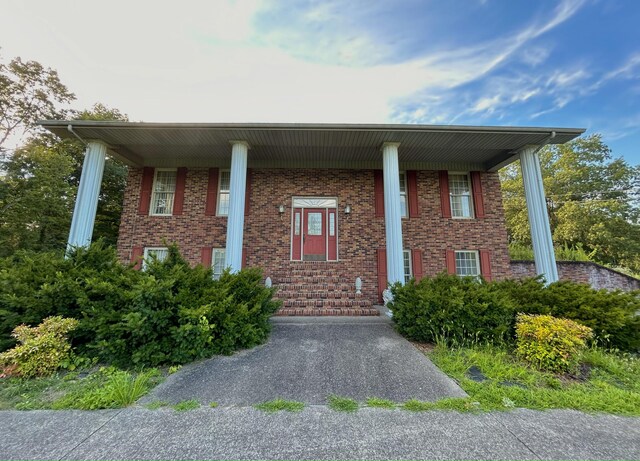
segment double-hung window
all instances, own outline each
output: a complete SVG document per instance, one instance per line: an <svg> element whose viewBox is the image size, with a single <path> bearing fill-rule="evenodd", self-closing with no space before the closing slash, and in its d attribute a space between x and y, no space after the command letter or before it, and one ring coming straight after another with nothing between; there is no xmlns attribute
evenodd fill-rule
<svg viewBox="0 0 640 461"><path fill-rule="evenodd" d="M404 275L404 282L408 284L409 281L413 276L411 256L411 251L409 250L403 250Z"/></svg>
<svg viewBox="0 0 640 461"><path fill-rule="evenodd" d="M406 173L407 172L401 171L399 179L400 185L400 193L401 213L401 217L406 218L408 215L407 189Z"/></svg>
<svg viewBox="0 0 640 461"><path fill-rule="evenodd" d="M473 211L471 185L469 175L465 173L451 173L448 175L449 181L449 185L451 209L452 217L457 218L473 218Z"/></svg>
<svg viewBox="0 0 640 461"><path fill-rule="evenodd" d="M212 251L212 260L213 278L218 280L222 274L225 268L225 249L214 248Z"/></svg>
<svg viewBox="0 0 640 461"><path fill-rule="evenodd" d="M142 267L143 270L145 270L147 266L148 261L154 259L158 261L163 261L167 258L168 254L168 248L164 247L144 247L144 257Z"/></svg>
<svg viewBox="0 0 640 461"><path fill-rule="evenodd" d="M151 215L172 215L175 195L177 170L173 169L157 169L155 172L154 181L152 190L151 207Z"/></svg>
<svg viewBox="0 0 640 461"><path fill-rule="evenodd" d="M456 274L460 276L465 276L478 277L481 275L478 251L455 251L455 266Z"/></svg>
<svg viewBox="0 0 640 461"><path fill-rule="evenodd" d="M229 210L230 184L230 170L221 170L218 184L219 184L218 196L217 211L218 216L228 216Z"/></svg>

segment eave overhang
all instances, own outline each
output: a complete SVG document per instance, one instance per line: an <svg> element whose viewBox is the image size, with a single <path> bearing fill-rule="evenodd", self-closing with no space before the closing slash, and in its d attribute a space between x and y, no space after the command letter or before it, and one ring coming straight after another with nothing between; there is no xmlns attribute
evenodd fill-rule
<svg viewBox="0 0 640 461"><path fill-rule="evenodd" d="M100 141L107 145L111 155L132 166L177 167L198 167L229 166L231 154L230 140L242 140L250 143L249 167L298 168L381 168L381 147L384 142L399 142L399 160L401 167L407 169L494 170L516 160L519 150L528 146L538 146L549 140L551 133L556 133L549 143L562 144L576 138L586 130L578 128L467 126L408 125L398 124L299 124L161 123L83 121L48 120L37 123L63 139L77 136L86 141Z"/></svg>

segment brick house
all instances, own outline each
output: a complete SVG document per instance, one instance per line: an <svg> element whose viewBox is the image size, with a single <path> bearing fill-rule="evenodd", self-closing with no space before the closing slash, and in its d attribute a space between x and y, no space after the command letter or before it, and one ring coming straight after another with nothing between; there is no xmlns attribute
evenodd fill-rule
<svg viewBox="0 0 640 461"><path fill-rule="evenodd" d="M44 121L41 125L62 137L78 137L88 144L69 240L69 245L87 245L91 238L105 157L110 154L130 165L117 250L123 262L143 262L144 258L165 256L167 242L176 242L189 263L211 265L217 277L225 267L260 266L278 289L284 304L281 315L378 315L375 307L388 283L434 275L442 271L491 279L511 277L506 230L497 169L519 159L522 165L537 271L551 281L558 280L541 179L537 150L546 143L564 143L583 133L582 129L401 125L245 124L180 124L74 121Z"/></svg>

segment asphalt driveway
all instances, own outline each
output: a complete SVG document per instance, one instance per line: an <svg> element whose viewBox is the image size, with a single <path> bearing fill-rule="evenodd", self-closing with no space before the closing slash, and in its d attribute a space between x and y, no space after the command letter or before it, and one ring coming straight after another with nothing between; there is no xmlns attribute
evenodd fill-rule
<svg viewBox="0 0 640 461"><path fill-rule="evenodd" d="M143 402L158 400L174 403L183 400L196 399L205 404L214 401L222 405L250 405L277 398L296 400L309 404L325 404L328 395L333 394L363 401L368 397L378 397L400 402L413 398L432 401L448 397L465 397L464 391L407 341L396 333L388 317L274 317L271 337L265 345L226 357L217 357L184 367L155 389Z"/></svg>

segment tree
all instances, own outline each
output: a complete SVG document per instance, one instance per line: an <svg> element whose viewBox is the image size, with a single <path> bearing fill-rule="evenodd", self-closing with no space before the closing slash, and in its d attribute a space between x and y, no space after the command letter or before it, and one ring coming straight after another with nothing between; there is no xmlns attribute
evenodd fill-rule
<svg viewBox="0 0 640 461"><path fill-rule="evenodd" d="M622 158L612 158L611 151L603 142L599 133L560 145L547 146L540 151L541 166L554 244L558 246L582 247L589 252L593 252L596 260L604 263L625 266L637 272L640 268L640 167L630 165ZM500 171L508 232L511 241L523 244L530 244L531 240L522 179L519 163L515 163Z"/></svg>
<svg viewBox="0 0 640 461"><path fill-rule="evenodd" d="M0 56L0 154L6 150L4 144L13 136L30 132L38 119L51 118L64 118L66 112L57 106L64 104L74 101L75 97L61 82L56 71L45 67L35 61L23 62L18 56L5 65Z"/></svg>
<svg viewBox="0 0 640 461"><path fill-rule="evenodd" d="M48 133L39 133L17 149L3 164L4 174L0 178L0 256L9 255L19 249L30 249L40 251L65 248L84 157L85 145L77 139L60 140ZM105 165L94 230L94 239L102 237L108 244L115 244L117 239L127 170L126 166L115 159L107 158ZM75 119L108 120L127 120L127 116L118 111L97 103L92 109L73 113Z"/></svg>

